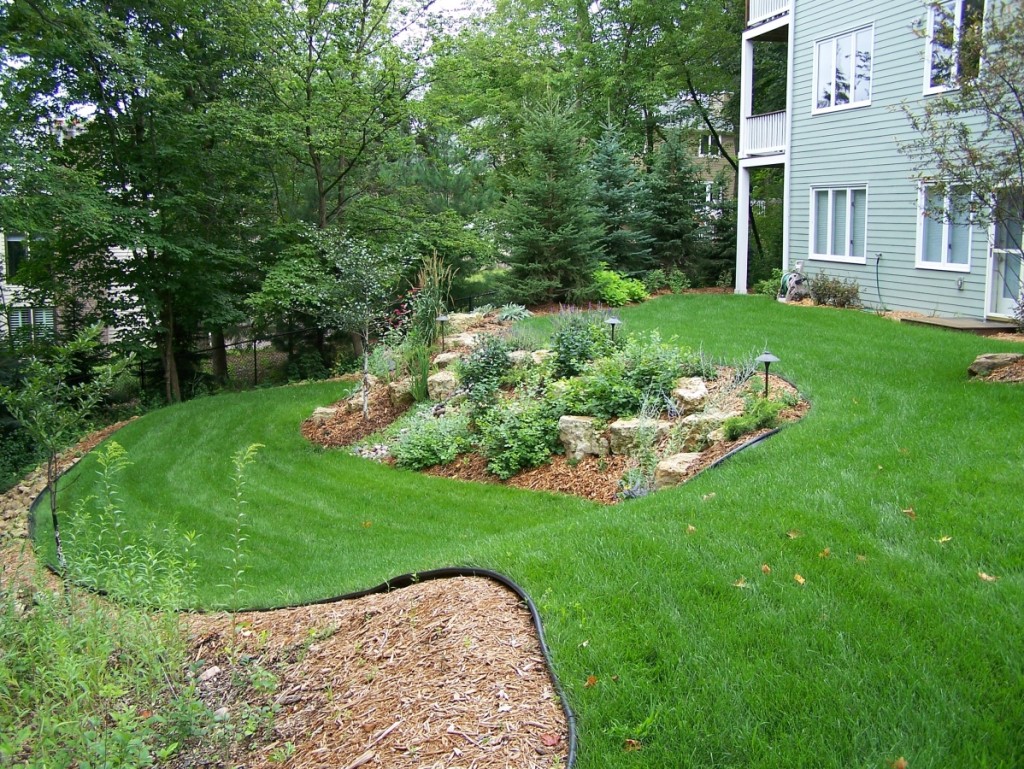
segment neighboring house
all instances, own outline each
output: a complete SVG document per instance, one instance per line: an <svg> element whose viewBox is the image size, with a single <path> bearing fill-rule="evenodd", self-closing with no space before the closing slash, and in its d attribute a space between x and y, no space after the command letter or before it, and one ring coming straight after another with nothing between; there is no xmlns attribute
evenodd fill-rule
<svg viewBox="0 0 1024 769"><path fill-rule="evenodd" d="M751 168L776 165L785 169L783 269L800 260L809 276L820 272L859 283L861 301L868 307L910 310L932 315L1004 319L1010 317L1021 294L1021 251L1003 243L1002 228L974 225L967 215L927 216L926 211L956 211L958 192L941 200L927 182L918 181L912 160L899 152L899 145L915 137L901 106L920 107L933 95L955 89L958 73L978 67L978 62L959 62L949 35L935 35L942 22L933 7L922 0L891 0L885 3L840 4L834 0L749 0L746 30L743 37L738 209L745 212L749 198ZM787 109L763 115L752 114L755 60L760 44L788 44ZM748 221L740 216L737 235L736 293L747 292ZM981 13L982 0L943 0L955 33L972 13Z"/></svg>
<svg viewBox="0 0 1024 769"><path fill-rule="evenodd" d="M54 308L46 306L33 306L27 302L24 292L17 281L16 274L29 255L29 239L25 234L0 231L3 250L0 256L0 331L4 336L13 335L35 338L44 335L49 336L55 328L56 316Z"/></svg>

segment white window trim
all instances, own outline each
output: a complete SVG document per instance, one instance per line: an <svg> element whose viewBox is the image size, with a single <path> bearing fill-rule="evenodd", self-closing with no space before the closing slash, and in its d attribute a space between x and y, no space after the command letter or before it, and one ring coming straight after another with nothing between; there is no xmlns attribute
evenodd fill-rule
<svg viewBox="0 0 1024 769"><path fill-rule="evenodd" d="M717 158L722 158L722 153L721 147L715 142L713 134L702 134L700 140L698 147L698 157ZM708 151L704 152L704 145L706 139L707 141Z"/></svg>
<svg viewBox="0 0 1024 769"><path fill-rule="evenodd" d="M940 262L931 262L923 260L924 252L924 245L925 223L927 213L926 206L926 190L935 183L922 180L919 184L918 195L918 216L915 261L915 268L935 271L967 273L971 272L972 254L974 243L974 231L973 216L969 217L967 239L967 264L958 264L947 261L952 223L943 219L941 252L944 259ZM948 212L950 208L950 196L947 191L943 201L944 212Z"/></svg>
<svg viewBox="0 0 1024 769"><path fill-rule="evenodd" d="M837 34L828 36L815 40L813 46L812 91L811 114L826 114L871 106L874 90L874 23L871 22ZM851 83L851 101L845 104L826 107L818 107L818 48L819 44L828 41L832 41L832 51L833 71L835 67L836 41L843 37L850 37L855 45L856 34L864 30L870 30L871 34L872 58L871 65L871 95L868 99L861 101L852 101L856 83ZM853 55L856 56L856 50L853 46ZM833 83L833 100L834 96L834 81Z"/></svg>
<svg viewBox="0 0 1024 769"><path fill-rule="evenodd" d="M808 259L815 261L860 265L867 265L868 243L868 215L869 211L868 196L868 186L866 182L841 185L815 185L810 187L809 202ZM846 191L848 195L848 206L853 197L849 193L855 190L861 190L865 191L864 234L864 256L852 256L825 254L818 254L814 252L814 245L816 227L815 210L815 197L816 193L823 190L829 190L829 211L832 211L832 193L837 190ZM830 244L833 240L833 222L830 214L830 220L827 227L826 240ZM844 241L849 245L850 239L849 229L852 225L853 217L847 215L847 236Z"/></svg>
<svg viewBox="0 0 1024 769"><path fill-rule="evenodd" d="M958 74L960 69L959 51L963 22L963 14L967 0L954 0L954 33L952 55L953 59L952 84L932 86L931 82L932 76L932 44L934 39L935 9L931 4L927 8L927 17L924 54L923 95L941 94L960 89Z"/></svg>

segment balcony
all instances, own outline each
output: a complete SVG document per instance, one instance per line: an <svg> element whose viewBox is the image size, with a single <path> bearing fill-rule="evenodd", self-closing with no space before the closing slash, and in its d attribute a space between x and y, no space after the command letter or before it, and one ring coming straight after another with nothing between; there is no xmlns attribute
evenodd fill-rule
<svg viewBox="0 0 1024 769"><path fill-rule="evenodd" d="M747 5L747 26L750 27L781 15L788 14L790 10L791 0L748 0Z"/></svg>
<svg viewBox="0 0 1024 769"><path fill-rule="evenodd" d="M740 149L741 157L746 157L760 155L781 154L786 151L787 139L787 113L784 109L769 113L746 118L741 133L741 145Z"/></svg>

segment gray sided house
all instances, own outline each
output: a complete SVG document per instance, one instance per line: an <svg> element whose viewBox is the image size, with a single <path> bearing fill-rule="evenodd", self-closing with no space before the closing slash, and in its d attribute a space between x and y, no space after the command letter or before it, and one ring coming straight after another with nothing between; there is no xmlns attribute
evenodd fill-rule
<svg viewBox="0 0 1024 769"><path fill-rule="evenodd" d="M1021 250L1003 242L995 228L972 223L968 215L936 216L935 210L957 211L957 199L937 195L898 147L915 136L902 107L919 108L935 95L956 88L957 72L972 65L957 61L956 47L935 33L941 23L957 28L983 9L983 0L942 0L949 23L925 0L889 0L884 3L839 3L834 0L750 0L743 42L738 210L748 210L751 168L780 165L785 171L783 269L802 261L807 275L820 273L857 282L866 307L914 311L935 316L1008 319L1021 295ZM788 46L787 109L756 115L754 87L757 52L764 44ZM737 235L736 293L747 293L748 221L741 215Z"/></svg>

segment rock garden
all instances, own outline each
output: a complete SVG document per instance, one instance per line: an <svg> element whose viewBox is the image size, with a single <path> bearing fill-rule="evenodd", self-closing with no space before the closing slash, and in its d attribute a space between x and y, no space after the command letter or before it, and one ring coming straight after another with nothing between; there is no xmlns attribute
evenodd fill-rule
<svg viewBox="0 0 1024 769"><path fill-rule="evenodd" d="M727 365L655 333L617 336L607 313L561 310L554 318L551 336L512 324L527 313L506 308L495 312L486 308L479 312L447 316L444 330L431 354L406 344L380 345L374 352L363 382L348 399L318 409L303 425L303 435L320 446L345 447L362 457L446 477L573 494L608 504L639 497L683 482L730 453L803 414L809 405L789 383L773 374L768 376L755 360L760 350Z"/></svg>

